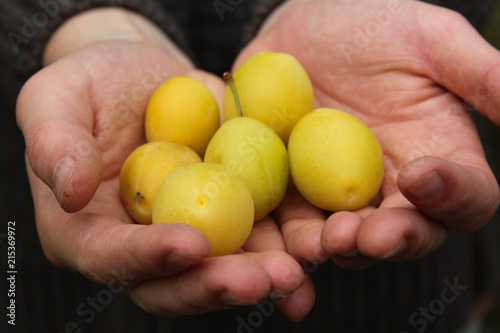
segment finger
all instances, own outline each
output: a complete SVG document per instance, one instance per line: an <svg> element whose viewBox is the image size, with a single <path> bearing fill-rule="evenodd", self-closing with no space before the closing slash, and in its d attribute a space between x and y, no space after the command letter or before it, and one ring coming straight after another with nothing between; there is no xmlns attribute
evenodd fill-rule
<svg viewBox="0 0 500 333"><path fill-rule="evenodd" d="M362 269L370 266L381 260L410 260L422 257L432 252L440 246L446 238L447 230L442 224L425 216L413 207L393 207L387 208L374 209L365 217L353 212L343 212L332 215L326 222L322 237L322 243L326 250L332 255L332 259L341 267L352 269Z"/></svg>
<svg viewBox="0 0 500 333"><path fill-rule="evenodd" d="M81 214L80 218L71 218L64 222L52 227L52 231L58 228L58 232L49 240L45 238L45 242L51 241L50 247L57 258L96 282L108 284L117 272L132 277L128 283L132 286L142 282L143 280L173 275L203 261L210 253L210 244L204 235L196 229L184 224L158 224L145 226L136 224L124 224L119 221L110 219L101 215Z"/></svg>
<svg viewBox="0 0 500 333"><path fill-rule="evenodd" d="M172 277L147 281L130 290L131 297L144 309L148 312L158 315L176 316L182 314L192 314L225 309L236 306L247 305L254 305L265 299L274 292L287 293L293 291L302 285L302 278L297 280L295 274L288 275L289 271L283 269L291 264L298 265L295 261L284 253L279 251L261 253L232 255L213 258L208 259L182 273ZM296 271L300 273L300 267ZM281 284L289 284L289 287Z"/></svg>
<svg viewBox="0 0 500 333"><path fill-rule="evenodd" d="M324 225L325 217L325 213L321 210L313 206L304 199L295 187L291 181L290 185L283 200L273 213L273 215L280 226L288 252L292 256L301 263L308 263L306 262L318 263L323 262L328 259L328 254L323 249L321 245L321 233Z"/></svg>
<svg viewBox="0 0 500 333"><path fill-rule="evenodd" d="M315 291L311 280L295 260L293 264L291 263L283 268L283 262L276 262L269 260L262 265L271 277L272 285L272 290L268 297L287 318L292 321L297 321L302 319L311 311L315 298ZM276 250L286 252L286 247L280 230L275 221L269 215L254 225L250 236L243 248L245 251L258 252L272 251ZM287 256L286 260L291 257Z"/></svg>
<svg viewBox="0 0 500 333"><path fill-rule="evenodd" d="M31 79L23 88L18 99L17 110L17 120L26 140L26 150L29 162L35 174L46 184L51 188L62 208L69 212L73 212L81 209L90 201L102 178L103 166L102 157L96 142L92 135L92 126L93 122L91 106L88 97L88 91L82 91L82 87L86 87L85 82L81 85L73 83L74 77L70 75L63 79L52 70L48 69L40 72ZM78 76L79 72L72 74Z"/></svg>
<svg viewBox="0 0 500 333"><path fill-rule="evenodd" d="M302 286L292 294L286 298L280 299L274 299L275 304L277 304L278 309L286 316L289 321L296 322L301 321L311 310L314 304L315 300L315 291L312 279L309 277L307 277Z"/></svg>
<svg viewBox="0 0 500 333"><path fill-rule="evenodd" d="M498 207L500 199L498 184L489 167L485 164L486 170L475 166L462 166L447 160L435 157L424 157L415 160L406 165L400 172L398 176L398 187L403 195L420 210L432 218L443 222L448 228L460 231L473 231L478 229L490 220Z"/></svg>
<svg viewBox="0 0 500 333"><path fill-rule="evenodd" d="M247 252L256 252L258 253L267 251L276 250L286 252L286 247L284 242L282 233L274 220L270 216L266 216L265 218L255 223L247 240L243 246L243 250Z"/></svg>
<svg viewBox="0 0 500 333"><path fill-rule="evenodd" d="M393 207L376 209L364 219L357 236L357 248L362 255L376 259L383 260L410 260L422 257L432 252L440 246L446 238L447 230L443 224L427 217L413 207Z"/></svg>
<svg viewBox="0 0 500 333"><path fill-rule="evenodd" d="M358 234L364 220L364 216L368 215L368 212L362 215L358 212L339 212L330 216L327 220L323 229L321 237L322 246L329 254L332 259L339 267L351 269L364 269L378 262L379 261L361 254L358 249Z"/></svg>
<svg viewBox="0 0 500 333"><path fill-rule="evenodd" d="M322 231L321 240L322 246L330 255L334 255L334 254L342 256L349 257L356 255L358 251L357 246L357 236L363 222L364 217L358 213L343 211L331 215L327 220Z"/></svg>
<svg viewBox="0 0 500 333"><path fill-rule="evenodd" d="M419 3L420 10L416 11L418 26L421 30L420 49L427 50L426 54L433 68L433 79L467 101L476 109L484 114L498 125L500 125L500 52L483 39L481 35L458 13L445 9ZM442 19L435 20L438 10Z"/></svg>
<svg viewBox="0 0 500 333"><path fill-rule="evenodd" d="M193 314L230 308L235 306L256 304L267 296L270 290L270 281L265 271L255 261L240 255L234 255L208 259L180 274L170 277L147 281L129 290L130 297L142 308L149 313L162 316L176 316L186 314Z"/></svg>
<svg viewBox="0 0 500 333"><path fill-rule="evenodd" d="M282 300L287 298L299 289L304 283L307 276L300 265L290 256L284 252L280 251L267 251L262 253L255 253L249 252L244 254L244 256L251 259L259 264L266 272L269 278L270 284L270 291L267 296L267 297L273 300Z"/></svg>
<svg viewBox="0 0 500 333"><path fill-rule="evenodd" d="M126 225L118 221L103 221L101 216L85 216L86 224L90 224L88 220L94 218L95 224L81 230L85 233L75 237L75 241L78 246L69 249L66 255L69 263L74 263L73 267L91 279L101 283L108 283L111 272L125 272L129 276L135 277L129 284L133 286L145 280L178 274L186 269L203 261L210 254L210 244L204 235L196 229L184 224L158 224L145 226L134 224ZM83 221L69 221L69 223L77 223Z"/></svg>
<svg viewBox="0 0 500 333"><path fill-rule="evenodd" d="M210 73L200 70L192 70L186 75L198 80L205 84L209 89L215 97L221 113L221 122L223 121L222 112L222 107L224 98L225 90L225 84L221 77L218 77Z"/></svg>
<svg viewBox="0 0 500 333"><path fill-rule="evenodd" d="M119 200L116 204L106 200L114 200L113 195L117 190L118 184L114 188L105 182L95 194L96 200L81 212L70 214L62 211L50 191L33 173L28 166L28 173L33 193L38 232L42 247L48 259L56 265L63 268L71 268L100 283L108 283L119 274L134 277L128 280L128 287L147 279L176 274L201 261L209 255L211 248L208 240L199 230L183 224L159 224L151 225L125 224L120 220L106 216L128 217Z"/></svg>

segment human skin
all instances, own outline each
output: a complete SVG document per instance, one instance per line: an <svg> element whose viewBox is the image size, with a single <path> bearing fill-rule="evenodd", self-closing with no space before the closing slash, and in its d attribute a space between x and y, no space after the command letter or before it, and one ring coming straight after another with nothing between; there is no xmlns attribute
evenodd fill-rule
<svg viewBox="0 0 500 333"><path fill-rule="evenodd" d="M438 248L446 238L448 229L471 233L485 225L497 209L499 202L498 184L486 160L476 129L463 101L467 101L483 115L500 125L500 53L485 41L461 15L449 10L417 1L337 1L287 1L269 18L257 36L242 52L234 65L234 69L253 54L263 51L287 52L295 56L308 72L314 88L316 107L331 107L350 112L370 127L381 143L386 165L384 181L378 197L370 206L355 212L338 212L328 216L311 206L292 188L274 216L280 225L289 253L298 260L324 262L329 256L341 267L356 269L367 267L381 260L407 260L422 257Z"/></svg>
<svg viewBox="0 0 500 333"><path fill-rule="evenodd" d="M116 176L127 153L143 140L140 125L141 112L131 113L124 119L110 111L111 102L104 96L121 97L122 105L135 104L142 111L146 105L119 94L144 80L146 64L168 64L159 71L199 77L212 89L220 104L224 88L222 81L195 69L178 51L170 52L147 37L161 35L108 28L112 40L131 36L133 41L93 42L98 33L90 34L79 44L60 42L56 34L47 49L46 64L54 63L29 81L19 98L18 121L26 139L28 168L34 199L40 238L47 257L59 267L70 266L99 282L109 283L111 270L127 267L141 284L128 289L132 299L148 311L156 314L173 315L222 309L237 304L248 304L269 295L290 295L278 307L291 320L303 318L310 310L314 301L314 287L299 265L282 251L286 250L299 262L323 262L330 257L343 268L362 268L382 260L407 260L424 256L439 247L446 237L447 230L474 231L484 225L497 208L499 200L498 185L487 163L475 128L461 101L466 98L479 112L500 125L500 101L499 86L500 56L463 18L454 12L415 1L389 2L401 4L390 12L386 1L317 0L313 1L288 1L271 16L256 38L245 48L234 64L234 69L251 55L264 50L290 53L298 59L311 77L316 97L316 106L333 107L350 112L365 122L378 137L385 155L386 175L379 198L372 206L353 213L340 212L329 216L311 206L292 187L274 215L279 228L270 216L257 224L244 248L247 253L207 260L208 242L196 230L179 225L146 227L133 225L118 201ZM389 11L390 23L381 25L366 42L355 34L375 18L371 15L383 10ZM75 158L78 166L68 181L53 176L57 163L67 154ZM101 128L107 117L120 119L120 127ZM72 34L75 27L64 25L59 31L61 38ZM119 68L127 68L127 76L116 77ZM80 147L84 159L67 147ZM90 95L88 91L107 91L101 95ZM70 196L61 196L64 186ZM95 27L87 22L82 27ZM194 299L199 307L192 307Z"/></svg>
<svg viewBox="0 0 500 333"><path fill-rule="evenodd" d="M187 76L199 79L222 101L225 85L221 79L195 68L174 44L150 22L136 14L115 8L90 10L74 17L57 30L47 46L44 60L46 67L33 76L22 89L17 104L17 120L26 140L27 167L34 201L37 227L43 250L49 260L58 267L75 269L98 283L111 283L117 271L133 277L126 289L133 301L150 313L165 316L174 316L226 309L239 305L253 304L268 297L286 303L285 297L293 293L314 293L301 266L288 254L278 227L269 216L255 227L248 242L238 254L206 259L210 251L209 242L201 232L190 226L180 224L134 225L119 197L119 172L128 154L136 147L145 142L143 118L148 98L157 86L171 76ZM311 309L312 303L301 302L298 312L283 313L292 320L300 319Z"/></svg>

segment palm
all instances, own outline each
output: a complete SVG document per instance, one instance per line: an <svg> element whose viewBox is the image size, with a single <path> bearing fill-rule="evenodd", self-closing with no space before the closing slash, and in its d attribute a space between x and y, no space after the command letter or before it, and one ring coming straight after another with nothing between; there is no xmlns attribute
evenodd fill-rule
<svg viewBox="0 0 500 333"><path fill-rule="evenodd" d="M267 24L239 58L235 67L251 54L263 50L291 53L301 62L312 80L317 107L332 107L350 112L368 125L379 139L385 156L386 170L380 195L371 207L357 212L358 216L334 214L320 232L321 218L312 206L282 204L283 208L301 207L295 214L279 212L278 217L286 238L294 233L294 240L306 224L312 225L310 215L314 218L323 247L342 265L359 267L359 261L353 264L335 255L358 250L371 257L384 257L406 236L417 238L400 259L416 258L430 252L442 243L446 233L444 225L462 230L471 228L449 222L460 213L450 207L447 218L440 223L419 213L397 185L402 172L411 173L411 161L424 156L438 157L468 168L489 172L474 125L463 104L446 86L450 80L459 80L457 69L442 70L443 63L449 67L458 59L453 52L442 52L442 41L452 37L442 34L451 30L456 21L456 15L448 11L416 2L396 2L400 5L394 9L385 1L354 2L350 1L289 1ZM297 257L315 257L320 260L325 258L317 244L315 252L320 255L312 255L312 250L305 250L292 240L288 242L289 249ZM440 24L430 39L423 17L431 20L439 16ZM425 222L426 229L407 223L407 228L394 226L409 220ZM465 86L459 83L452 87L461 93ZM476 102L483 96L462 96ZM427 163L436 163L429 159L424 159L418 168ZM390 211L384 208L398 208ZM383 233L392 233L392 237ZM329 236L336 240L329 241Z"/></svg>
<svg viewBox="0 0 500 333"><path fill-rule="evenodd" d="M19 98L18 118L27 140L27 152L30 159L28 170L36 208L38 233L47 256L55 265L72 267L98 282L107 283L113 280L113 272L123 272L135 278L127 286L133 299L150 312L164 315L194 313L226 308L232 305L252 303L267 296L271 292L289 294L301 286L304 276L300 266L285 253L281 234L269 218L259 223L245 247L248 253L204 260L210 251L208 240L197 230L186 225L172 224L145 226L134 224L121 203L119 188L119 173L125 159L132 150L144 142L143 120L147 102L152 91L165 80L176 75L190 76L203 80L216 95L222 95L225 86L221 80L174 59L161 49L149 47L139 44L118 42L93 45L70 55L49 66L30 80ZM40 156L58 161L64 156L70 156L79 162L59 199L40 179L52 179L51 188L57 188L57 182L39 166ZM302 302L303 306L298 308L284 303L281 307L290 318L301 317L312 305ZM40 121L35 115L38 110L50 113ZM312 294L307 285L304 292ZM165 296L151 298L152 294Z"/></svg>
<svg viewBox="0 0 500 333"><path fill-rule="evenodd" d="M435 81L435 76L428 61L422 51L427 49L418 43L418 38L407 39L406 36L416 36L415 23L402 17L400 22L393 22L399 29L383 28L379 35L369 40L369 46L350 55L338 45L347 45L346 38L352 38L354 32L344 31L339 25L332 28L339 40L334 40L328 35L315 34L316 38L309 41L311 49L317 49L322 51L297 53L297 57L301 60L310 75L314 87L318 106L338 108L350 112L367 124L376 135L379 140L385 155L386 177L380 194L384 200L381 205L400 205L407 201L401 194L397 187L397 176L402 167L412 160L426 155L430 155L448 159L461 164L475 165L478 157L482 156L482 149L470 116L466 111L462 102L452 93ZM371 19L354 13L361 20L358 25Z"/></svg>
<svg viewBox="0 0 500 333"><path fill-rule="evenodd" d="M59 266L68 259L61 257L66 253L57 248L52 248L51 244L59 244L61 235L52 231L56 223L61 233L75 237L65 237L67 241L64 248L70 248L72 242L80 240L76 233L85 233L102 232L101 227L111 227L133 223L121 202L118 183L120 168L128 154L143 141L143 115L148 97L154 88L170 75L182 75L188 71L187 67L170 68L156 65L170 62L165 54L156 50L148 50L130 43L116 43L99 45L88 48L46 68L31 80L27 89L42 101L38 104L39 109L62 110L72 117L73 122L80 121L93 130L82 134L83 138L74 135L74 128L62 128L57 135L68 140L59 155L73 154L74 158L83 160L79 169L83 174L74 173L74 185L64 190L65 194L55 198L51 190L30 172L30 179L36 203L40 207L37 220L40 237L50 259ZM29 112L30 107L26 94L20 96L19 112ZM83 269L84 273L101 282L106 282L106 276L98 276L101 272L87 271ZM73 214L69 214L60 209L58 199L67 211L80 210ZM28 147L28 155L37 150L37 146ZM74 230L74 224L81 224L82 229ZM45 101L41 95L54 97ZM33 131L37 135L48 135L43 132ZM51 85L47 88L46 80L50 78ZM92 221L87 221L88 216L93 216ZM26 105L21 104L27 100Z"/></svg>

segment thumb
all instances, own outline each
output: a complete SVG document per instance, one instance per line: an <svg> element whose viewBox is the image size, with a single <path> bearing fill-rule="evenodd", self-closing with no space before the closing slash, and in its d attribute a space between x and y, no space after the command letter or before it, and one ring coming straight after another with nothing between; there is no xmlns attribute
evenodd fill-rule
<svg viewBox="0 0 500 333"><path fill-rule="evenodd" d="M495 178L485 161L468 166L457 164L451 161L431 156L426 156L412 161L402 168L398 176L398 186L404 196L421 211L431 217L444 223L448 228L459 231L468 232L477 230L489 221L498 208L500 200L500 191ZM481 160L477 156L477 161Z"/></svg>
<svg viewBox="0 0 500 333"><path fill-rule="evenodd" d="M101 181L103 170L102 155L92 134L93 118L92 108L88 93L81 81L76 83L69 78L61 80L60 75L48 68L34 75L23 87L18 98L16 112L18 124L24 135L28 161L35 174L52 189L61 207L68 212L75 212L86 206L93 196Z"/></svg>
<svg viewBox="0 0 500 333"><path fill-rule="evenodd" d="M443 16L438 21L432 12L437 7L430 5L423 5L423 10L418 12L419 25L422 29L422 39L424 43L423 49L428 50L427 54L430 62L435 72L436 81L460 97L466 102L498 125L500 125L500 52L492 46L459 14L450 10L441 9Z"/></svg>

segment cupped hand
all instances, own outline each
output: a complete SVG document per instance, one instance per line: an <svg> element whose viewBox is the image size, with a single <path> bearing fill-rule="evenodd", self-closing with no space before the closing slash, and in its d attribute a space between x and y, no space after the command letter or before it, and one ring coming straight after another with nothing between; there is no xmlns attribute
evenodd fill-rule
<svg viewBox="0 0 500 333"><path fill-rule="evenodd" d="M487 43L463 17L453 11L415 1L372 1L329 0L301 1L287 1L270 16L257 36L241 53L234 66L236 68L247 58L260 51L286 52L295 56L308 72L314 88L316 106L337 108L351 113L368 125L380 141L385 157L385 177L378 196L369 207L353 212L337 212L329 216L307 203L292 187L275 216L281 227L290 254L300 261L322 262L330 256L340 266L348 268L362 268L382 260L408 260L421 257L433 251L444 242L448 229L466 232L475 231L489 221L499 205L499 190L497 182L486 161L479 137L464 100L500 126L500 53Z"/></svg>
<svg viewBox="0 0 500 333"><path fill-rule="evenodd" d="M138 42L109 41L90 44L59 59L36 74L27 82L19 96L17 110L18 123L25 137L28 172L35 206L38 233L45 253L51 262L60 267L75 269L96 282L108 284L118 290L125 289L134 301L147 311L154 314L173 316L225 309L238 305L253 304L267 297L281 301L279 306L290 319L300 319L310 310L314 295L299 264L287 254L280 231L270 218L258 223L242 253L209 259L210 245L206 237L196 229L182 224L139 225L134 223L125 210L119 194L119 175L122 164L131 151L144 142L143 118L148 99L155 88L170 77L180 75L195 77L202 81L218 96L223 95L224 83L213 75L195 69L188 61L183 61L161 48ZM298 289L298 294L309 294L309 301L295 306L294 296L284 299Z"/></svg>

